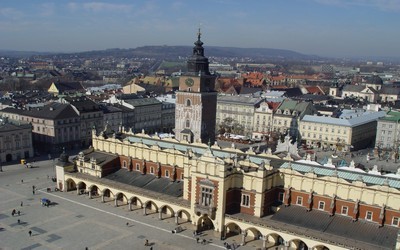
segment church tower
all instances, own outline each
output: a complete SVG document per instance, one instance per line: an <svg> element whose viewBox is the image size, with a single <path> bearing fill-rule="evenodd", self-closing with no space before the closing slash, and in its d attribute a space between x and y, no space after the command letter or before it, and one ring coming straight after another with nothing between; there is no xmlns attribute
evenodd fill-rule
<svg viewBox="0 0 400 250"><path fill-rule="evenodd" d="M175 136L179 141L184 140L190 142L214 143L215 137L216 110L217 100L217 92L214 90L215 86L215 76L210 74L209 69L209 61L204 55L203 42L200 40L201 34L199 29L197 41L194 44L192 56L188 59L187 64L188 72L179 78L179 89L176 93L175 128Z"/></svg>

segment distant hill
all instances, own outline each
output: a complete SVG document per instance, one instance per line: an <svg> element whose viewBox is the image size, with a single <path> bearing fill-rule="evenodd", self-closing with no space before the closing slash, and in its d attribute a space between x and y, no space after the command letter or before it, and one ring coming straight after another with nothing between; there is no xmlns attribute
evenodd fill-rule
<svg viewBox="0 0 400 250"><path fill-rule="evenodd" d="M12 51L0 51L0 56L24 57L36 55L52 55L56 54L60 56L65 56L76 55L84 57L107 57L109 56L129 58L134 57L147 57L167 59L170 58L186 57L192 55L192 46L143 46L141 47L126 49L122 49L116 48L103 50L89 51L73 53L55 53ZM244 57L248 57L256 59L269 59L273 58L280 59L313 59L318 58L317 56L305 55L291 50L264 48L243 48L229 47L205 46L205 53L207 57L226 57L230 58L237 57L243 58Z"/></svg>
<svg viewBox="0 0 400 250"><path fill-rule="evenodd" d="M111 55L123 57L144 57L167 58L171 58L186 57L192 54L192 46L144 46L142 47L138 47L134 49L110 49L99 51L92 51L77 53L83 56L107 56ZM318 57L303 54L290 50L263 48L245 48L227 47L205 46L205 53L207 57L237 57L266 58L298 59L314 59Z"/></svg>

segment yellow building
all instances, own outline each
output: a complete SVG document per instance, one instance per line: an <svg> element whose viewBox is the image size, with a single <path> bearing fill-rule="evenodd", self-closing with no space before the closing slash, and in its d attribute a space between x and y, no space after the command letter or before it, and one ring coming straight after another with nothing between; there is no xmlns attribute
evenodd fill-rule
<svg viewBox="0 0 400 250"><path fill-rule="evenodd" d="M75 166L76 171L65 171L66 163L58 163L56 169L58 187L63 191L73 191L79 194L86 193L91 198L97 198L104 202L112 202L116 207L125 205L132 209L142 209L144 215L151 213L159 213L159 218L174 217L177 224L190 223L199 231L211 230L223 238L235 237L244 244L250 241L262 247L284 245L288 247L310 249L391 249L396 248L400 214L400 177L381 176L295 162L290 159L283 160L269 153L256 154L251 149L246 152L231 148L222 149L216 145L212 146L196 143L179 142L173 139L161 139L144 134L120 133L109 135L102 133L98 135L93 133L93 148L79 154ZM144 186L142 178L147 180Z"/></svg>
<svg viewBox="0 0 400 250"><path fill-rule="evenodd" d="M311 147L344 151L356 150L364 148L374 143L376 135L377 119L386 115L384 111L372 112L361 110L363 111L352 111L337 118L333 117L305 115L300 122L299 127L301 138L307 145Z"/></svg>

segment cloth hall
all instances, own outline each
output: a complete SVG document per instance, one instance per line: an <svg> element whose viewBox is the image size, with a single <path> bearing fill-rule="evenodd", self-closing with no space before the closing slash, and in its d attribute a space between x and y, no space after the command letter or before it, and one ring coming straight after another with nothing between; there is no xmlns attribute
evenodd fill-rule
<svg viewBox="0 0 400 250"><path fill-rule="evenodd" d="M116 206L125 206L130 210L141 209L144 215L156 213L159 219L173 218L176 224L191 225L199 231L209 231L227 241L231 237L239 237L242 245L257 240L263 248L280 245L290 249L400 249L400 241L398 237L400 220L400 174L386 176L355 171L351 168L337 168L327 165L316 164L311 161L294 161L290 156L280 158L269 151L257 152L251 148L245 152L235 148L221 148L215 141L216 93L214 89L215 77L208 71L208 60L205 56L199 32L192 55L188 60L188 73L181 77L179 90L177 94L175 138L160 138L157 134L152 136L143 132L136 134L130 131L111 132L108 128L100 132L92 131L92 147L80 152L72 163L64 152L56 165L57 187L64 192L75 192L79 195L86 194L91 199L96 198L103 202L110 202Z"/></svg>

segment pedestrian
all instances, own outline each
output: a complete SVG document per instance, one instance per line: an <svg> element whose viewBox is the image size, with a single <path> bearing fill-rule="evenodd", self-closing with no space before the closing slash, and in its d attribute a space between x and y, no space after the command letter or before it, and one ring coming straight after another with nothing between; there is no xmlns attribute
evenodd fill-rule
<svg viewBox="0 0 400 250"><path fill-rule="evenodd" d="M35 195L35 190L32 191L33 195Z"/></svg>
<svg viewBox="0 0 400 250"><path fill-rule="evenodd" d="M126 222L126 226L128 227L129 226L129 222Z"/></svg>
<svg viewBox="0 0 400 250"><path fill-rule="evenodd" d="M23 204L23 201L21 201L20 205L22 208Z"/></svg>
<svg viewBox="0 0 400 250"><path fill-rule="evenodd" d="M20 216L20 212L19 209L17 213L18 215L19 216Z"/></svg>
<svg viewBox="0 0 400 250"><path fill-rule="evenodd" d="M19 218L17 222L18 222L18 223L19 225L21 221L20 220Z"/></svg>
<svg viewBox="0 0 400 250"><path fill-rule="evenodd" d="M21 183L23 183L23 179L21 179Z"/></svg>
<svg viewBox="0 0 400 250"><path fill-rule="evenodd" d="M145 241L145 246L148 246L149 244L147 238Z"/></svg>
<svg viewBox="0 0 400 250"><path fill-rule="evenodd" d="M31 229L28 233L30 237L32 236L32 232Z"/></svg>
<svg viewBox="0 0 400 250"><path fill-rule="evenodd" d="M199 243L199 239L200 240L197 236L196 241L196 243Z"/></svg>
<svg viewBox="0 0 400 250"><path fill-rule="evenodd" d="M12 211L12 215L13 217L16 213L16 210L14 208Z"/></svg>

